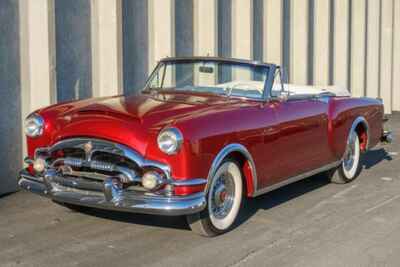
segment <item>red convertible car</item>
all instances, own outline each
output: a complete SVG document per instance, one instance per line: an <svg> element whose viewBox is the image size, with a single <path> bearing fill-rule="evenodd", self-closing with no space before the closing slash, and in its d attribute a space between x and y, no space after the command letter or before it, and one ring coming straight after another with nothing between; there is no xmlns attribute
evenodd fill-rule
<svg viewBox="0 0 400 267"><path fill-rule="evenodd" d="M234 226L245 197L255 197L288 184L324 171L335 182L346 183L355 179L362 168L361 155L380 141L390 141L391 134L383 131L383 104L379 99L353 98L343 88L299 86L281 83L280 66L253 61L207 57L185 58L168 58L161 60L149 78L144 89L131 95L107 97L62 103L38 110L27 117L25 124L28 146L27 168L21 171L19 182L21 188L47 197L58 203L68 206L75 205L140 213L164 215L185 215L192 230L207 236L212 236L226 232Z"/></svg>

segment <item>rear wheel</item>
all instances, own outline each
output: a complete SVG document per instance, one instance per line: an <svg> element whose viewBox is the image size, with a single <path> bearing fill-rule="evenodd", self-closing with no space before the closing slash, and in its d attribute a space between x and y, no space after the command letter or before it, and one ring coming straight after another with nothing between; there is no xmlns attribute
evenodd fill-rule
<svg viewBox="0 0 400 267"><path fill-rule="evenodd" d="M186 217L189 225L193 231L204 236L213 236L227 232L232 228L237 217L241 206L243 194L243 185L242 174L238 164L232 160L225 160L220 166L213 177L210 184L207 196L207 206L203 211Z"/></svg>
<svg viewBox="0 0 400 267"><path fill-rule="evenodd" d="M357 133L354 129L349 135L345 152L341 165L335 170L331 177L331 181L337 183L347 183L352 181L357 178L360 173L362 168L361 163L361 154L360 143L359 138Z"/></svg>

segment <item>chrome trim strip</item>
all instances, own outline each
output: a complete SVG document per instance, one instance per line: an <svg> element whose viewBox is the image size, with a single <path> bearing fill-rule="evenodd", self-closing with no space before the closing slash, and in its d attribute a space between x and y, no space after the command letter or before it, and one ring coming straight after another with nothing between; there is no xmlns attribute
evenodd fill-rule
<svg viewBox="0 0 400 267"><path fill-rule="evenodd" d="M194 178L196 179L178 180L174 179L169 182L169 184L176 186L199 186L207 184L207 180L206 179L198 178Z"/></svg>
<svg viewBox="0 0 400 267"><path fill-rule="evenodd" d="M27 179L36 181L42 183L44 182L43 177L38 176L34 176L28 173L28 172L24 170L20 172L20 176L21 178L25 178Z"/></svg>
<svg viewBox="0 0 400 267"><path fill-rule="evenodd" d="M257 188L257 175L254 161L251 155L244 145L234 143L226 146L220 151L213 161L208 175L207 184L205 190L206 194L207 193L212 179L218 168L227 155L233 152L238 152L245 156L248 161L249 161L252 173L253 179L253 186L255 191Z"/></svg>
<svg viewBox="0 0 400 267"><path fill-rule="evenodd" d="M287 185L304 179L314 175L334 168L340 165L342 161L338 161L331 163L320 168L301 174L287 179L283 181L256 191L253 196L255 197L266 193Z"/></svg>
<svg viewBox="0 0 400 267"><path fill-rule="evenodd" d="M271 63L265 63L260 61L254 60L241 59L235 58L221 57L201 56L189 56L187 57L168 57L160 59L160 62L169 62L190 61L213 61L220 62L233 63L246 64L258 66L262 66L267 67L276 66L275 64Z"/></svg>

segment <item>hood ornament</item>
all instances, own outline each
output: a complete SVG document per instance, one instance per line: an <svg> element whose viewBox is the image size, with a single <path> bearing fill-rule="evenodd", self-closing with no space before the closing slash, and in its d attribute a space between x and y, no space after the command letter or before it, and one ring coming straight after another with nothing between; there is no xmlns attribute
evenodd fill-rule
<svg viewBox="0 0 400 267"><path fill-rule="evenodd" d="M91 143L90 141L86 143L83 145L83 148L86 154L88 154L92 151L93 147L92 141Z"/></svg>

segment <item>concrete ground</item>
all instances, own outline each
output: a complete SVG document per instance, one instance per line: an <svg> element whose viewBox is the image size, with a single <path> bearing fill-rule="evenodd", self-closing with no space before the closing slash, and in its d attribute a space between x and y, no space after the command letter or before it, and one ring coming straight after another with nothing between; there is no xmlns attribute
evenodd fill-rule
<svg viewBox="0 0 400 267"><path fill-rule="evenodd" d="M171 218L91 210L84 213L74 212L30 193L21 192L0 198L0 266L190 266L372 266L400 266L400 144L396 143L389 146L375 148L365 156L365 168L360 177L352 183L344 185L330 184L323 176L315 176L280 189L249 201L246 212L241 219L241 225L229 233L212 239L200 237L190 232L183 218ZM400 114L396 114L390 122L398 141L400 138Z"/></svg>

